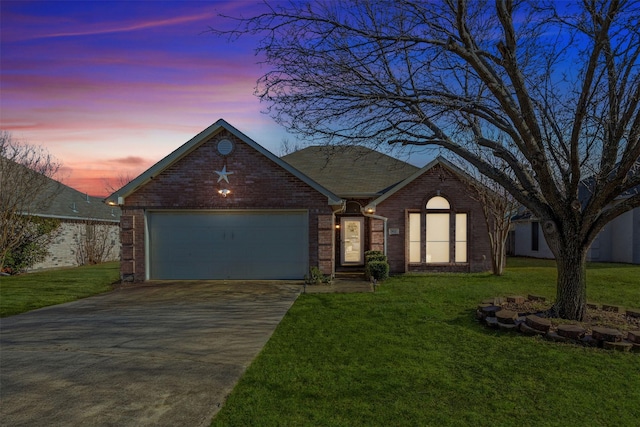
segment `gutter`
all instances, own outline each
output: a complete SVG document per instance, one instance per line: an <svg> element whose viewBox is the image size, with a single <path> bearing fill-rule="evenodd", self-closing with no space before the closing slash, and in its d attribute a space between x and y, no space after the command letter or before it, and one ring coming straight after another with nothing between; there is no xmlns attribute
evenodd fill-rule
<svg viewBox="0 0 640 427"><path fill-rule="evenodd" d="M118 219L110 219L94 217L67 216L65 215L41 214L37 214L33 213L29 214L22 213L21 215L34 216L44 218L58 219L62 220L79 221L84 221L105 222L117 224L121 221Z"/></svg>

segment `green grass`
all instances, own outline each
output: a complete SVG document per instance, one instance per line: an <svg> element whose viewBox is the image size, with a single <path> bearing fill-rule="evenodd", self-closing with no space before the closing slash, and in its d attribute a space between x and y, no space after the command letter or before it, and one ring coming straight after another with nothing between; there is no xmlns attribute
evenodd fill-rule
<svg viewBox="0 0 640 427"><path fill-rule="evenodd" d="M212 424L216 426L459 426L463 425L498 426L636 425L640 416L640 354L621 353L549 342L545 340L489 330L473 321L473 310L480 300L493 296L534 293L552 297L555 293L555 266L552 261L512 259L503 278L486 274L405 276L393 278L384 283L375 294L306 294L300 296L257 359L251 365ZM588 292L590 300L640 307L640 266L593 264L588 269Z"/></svg>
<svg viewBox="0 0 640 427"><path fill-rule="evenodd" d="M111 290L111 285L119 280L119 263L115 262L103 264L73 268L50 270L14 276L6 276L0 277L0 317L10 316L38 308L58 304L75 300Z"/></svg>

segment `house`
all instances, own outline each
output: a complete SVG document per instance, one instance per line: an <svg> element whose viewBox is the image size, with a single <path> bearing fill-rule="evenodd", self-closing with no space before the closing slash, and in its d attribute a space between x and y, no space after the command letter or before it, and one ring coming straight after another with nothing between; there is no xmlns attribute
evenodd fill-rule
<svg viewBox="0 0 640 427"><path fill-rule="evenodd" d="M430 271L459 272L474 272L487 270L490 265L490 243L481 205L472 195L472 189L464 182L473 178L443 158L437 158L421 169L378 152L362 147L309 147L282 158L340 196L345 202L345 209L336 212L335 257L337 269L363 265L365 250L379 250L387 255L391 273Z"/></svg>
<svg viewBox="0 0 640 427"><path fill-rule="evenodd" d="M43 211L33 214L37 216L60 219L61 223L57 237L49 247L49 254L45 260L32 266L30 270L75 266L93 262L95 254L90 253L100 251L99 259L103 262L114 261L119 258L120 239L119 234L119 225L120 209L104 205L103 198L89 196L61 183L60 188L53 197L49 206Z"/></svg>
<svg viewBox="0 0 640 427"><path fill-rule="evenodd" d="M421 169L379 153L359 147L343 148L311 147L279 158L223 120L219 120L106 199L108 204L121 206L121 274L124 281L195 279L302 279L311 266L318 266L325 275L341 269L363 267L365 250L380 250L387 253L392 273L416 271L481 271L489 267L489 239L480 204L472 197L461 171L443 159L437 159Z"/></svg>
<svg viewBox="0 0 640 427"><path fill-rule="evenodd" d="M634 208L616 218L604 226L592 243L587 254L587 260L595 262L612 262L640 264L640 208ZM554 255L548 245L541 229L540 221L526 210L513 218L511 236L513 243L513 255L552 259ZM580 190L580 200L587 198L589 193L583 184ZM620 196L620 198L628 197L640 190L640 188L636 188Z"/></svg>
<svg viewBox="0 0 640 427"><path fill-rule="evenodd" d="M52 268L76 266L88 262L92 254L86 252L97 248L88 248L86 239L88 230L94 238L94 243L100 244L100 254L103 261L113 261L118 259L119 251L119 225L120 209L104 205L102 198L89 196L48 177L42 176L45 180L42 191L36 198L29 209L29 215L34 217L60 219L60 226L55 233L55 238L48 248L48 254L44 260L29 267L27 271L32 271ZM98 237L103 241L95 243Z"/></svg>

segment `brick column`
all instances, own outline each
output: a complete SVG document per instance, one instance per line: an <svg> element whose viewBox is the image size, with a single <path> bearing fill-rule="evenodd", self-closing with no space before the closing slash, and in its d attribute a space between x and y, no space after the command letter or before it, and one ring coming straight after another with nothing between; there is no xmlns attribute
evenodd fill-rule
<svg viewBox="0 0 640 427"><path fill-rule="evenodd" d="M121 243L120 266L120 274L122 282L133 282L135 279L135 248L134 244L135 240L135 217L132 215L123 213L120 219L120 237Z"/></svg>
<svg viewBox="0 0 640 427"><path fill-rule="evenodd" d="M326 275L333 275L334 271L335 258L334 241L334 222L333 215L318 215L318 266L322 273Z"/></svg>
<svg viewBox="0 0 640 427"><path fill-rule="evenodd" d="M370 218L370 249L379 251L384 252L384 222L378 219Z"/></svg>

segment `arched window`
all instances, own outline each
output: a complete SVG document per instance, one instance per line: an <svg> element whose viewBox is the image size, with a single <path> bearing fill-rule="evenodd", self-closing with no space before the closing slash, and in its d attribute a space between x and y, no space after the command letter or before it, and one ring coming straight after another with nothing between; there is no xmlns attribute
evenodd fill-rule
<svg viewBox="0 0 640 427"><path fill-rule="evenodd" d="M426 205L427 210L428 209L444 209L448 210L450 209L450 205L448 201L444 197L438 196L437 196L430 198Z"/></svg>
<svg viewBox="0 0 640 427"><path fill-rule="evenodd" d="M427 211L426 216L426 263L446 263L450 262L450 203L443 197L437 196L432 198L427 202L426 207Z"/></svg>
<svg viewBox="0 0 640 427"><path fill-rule="evenodd" d="M452 255L456 263L462 263L467 262L467 213L452 213L449 201L440 195L428 199L425 208L426 213L409 213L409 263L450 263ZM424 240L421 231L423 217L424 219Z"/></svg>

